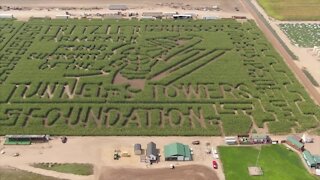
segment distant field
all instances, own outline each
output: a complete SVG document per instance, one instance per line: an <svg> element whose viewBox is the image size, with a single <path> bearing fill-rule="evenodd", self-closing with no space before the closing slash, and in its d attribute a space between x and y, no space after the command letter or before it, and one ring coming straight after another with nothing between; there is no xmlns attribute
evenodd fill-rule
<svg viewBox="0 0 320 180"><path fill-rule="evenodd" d="M258 0L259 4L265 9L269 16L270 16L279 20L320 20L320 0Z"/></svg>
<svg viewBox="0 0 320 180"><path fill-rule="evenodd" d="M292 151L288 151L284 146L280 145L271 145L269 146L262 146L262 148L259 159L258 164L262 169L264 175L259 177L254 177L249 175L247 170L248 166L252 166L255 165L258 156L259 150L257 147L219 147L219 151L223 165L226 180L244 179L249 180L253 179L266 180L307 180L318 180L318 178L308 173L308 172L303 165L302 162L296 153Z"/></svg>
<svg viewBox="0 0 320 180"><path fill-rule="evenodd" d="M55 178L40 175L23 171L14 169L0 168L0 180L60 180Z"/></svg>
<svg viewBox="0 0 320 180"><path fill-rule="evenodd" d="M309 47L311 48L315 46L320 46L320 24L315 24L317 23L311 24L304 24L299 23L295 24L280 24L279 26L282 31L286 34L293 44L296 44L300 46L301 47Z"/></svg>

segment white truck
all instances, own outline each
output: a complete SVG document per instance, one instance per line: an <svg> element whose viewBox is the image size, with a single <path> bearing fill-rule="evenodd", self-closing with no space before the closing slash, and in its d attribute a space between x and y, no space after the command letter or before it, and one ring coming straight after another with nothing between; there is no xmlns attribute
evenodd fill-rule
<svg viewBox="0 0 320 180"><path fill-rule="evenodd" d="M213 146L212 148L212 155L214 159L219 159L219 155L217 149L216 150Z"/></svg>

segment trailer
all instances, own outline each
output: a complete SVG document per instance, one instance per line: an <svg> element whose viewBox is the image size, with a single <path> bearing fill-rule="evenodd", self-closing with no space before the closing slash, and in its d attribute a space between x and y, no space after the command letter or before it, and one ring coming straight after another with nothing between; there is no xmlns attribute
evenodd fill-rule
<svg viewBox="0 0 320 180"><path fill-rule="evenodd" d="M174 17L172 18L177 19L192 19L192 15L190 14L176 14L172 16Z"/></svg>
<svg viewBox="0 0 320 180"><path fill-rule="evenodd" d="M237 137L231 136L229 137L225 137L225 143L229 145L231 145L238 144L237 139Z"/></svg>
<svg viewBox="0 0 320 180"><path fill-rule="evenodd" d="M220 17L216 16L204 16L203 19L206 20L211 20L222 19Z"/></svg>
<svg viewBox="0 0 320 180"><path fill-rule="evenodd" d="M70 17L70 15L56 15L56 19L69 19Z"/></svg>
<svg viewBox="0 0 320 180"><path fill-rule="evenodd" d="M13 14L0 14L0 19L13 19L14 18Z"/></svg>
<svg viewBox="0 0 320 180"><path fill-rule="evenodd" d="M30 145L32 143L41 143L48 142L50 140L50 136L48 135L6 135L4 145Z"/></svg>

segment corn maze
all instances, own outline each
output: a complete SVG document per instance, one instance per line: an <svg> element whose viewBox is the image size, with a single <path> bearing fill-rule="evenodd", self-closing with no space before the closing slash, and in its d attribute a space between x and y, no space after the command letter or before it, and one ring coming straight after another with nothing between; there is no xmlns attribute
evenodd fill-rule
<svg viewBox="0 0 320 180"><path fill-rule="evenodd" d="M38 20L34 19L27 22L9 21L0 21L0 134L98 135L227 135L248 133L253 127L266 128L272 133L302 132L319 126L320 111L260 31L252 21L242 23L232 20L194 21L80 20Z"/></svg>

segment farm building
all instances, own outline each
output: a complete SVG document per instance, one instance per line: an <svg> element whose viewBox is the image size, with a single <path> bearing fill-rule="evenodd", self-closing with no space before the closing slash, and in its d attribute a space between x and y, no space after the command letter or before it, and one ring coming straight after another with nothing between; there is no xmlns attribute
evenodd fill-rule
<svg viewBox="0 0 320 180"><path fill-rule="evenodd" d="M156 161L158 157L157 149L156 148L156 144L153 142L151 142L147 144L146 155L148 160L151 161Z"/></svg>
<svg viewBox="0 0 320 180"><path fill-rule="evenodd" d="M252 134L251 137L253 143L256 144L262 144L271 143L271 139L268 135L262 134Z"/></svg>
<svg viewBox="0 0 320 180"><path fill-rule="evenodd" d="M188 145L186 145L179 143L171 143L173 144L165 145L164 150L165 160L168 161L191 161L192 159L191 153L190 149Z"/></svg>
<svg viewBox="0 0 320 180"><path fill-rule="evenodd" d="M110 5L109 8L109 10L122 10L123 11L128 9L128 6L126 5Z"/></svg>
<svg viewBox="0 0 320 180"><path fill-rule="evenodd" d="M134 144L134 154L137 155L141 155L142 153L141 144Z"/></svg>
<svg viewBox="0 0 320 180"><path fill-rule="evenodd" d="M0 14L0 19L13 19L14 18L13 14Z"/></svg>
<svg viewBox="0 0 320 180"><path fill-rule="evenodd" d="M315 156L311 154L308 150L304 150L302 154L303 154L303 158L304 158L308 166L312 168L320 167L320 156Z"/></svg>
<svg viewBox="0 0 320 180"><path fill-rule="evenodd" d="M287 141L286 141L288 145L292 147L297 150L302 152L304 149L304 144L302 143L302 139L296 136L288 136L287 139Z"/></svg>
<svg viewBox="0 0 320 180"><path fill-rule="evenodd" d="M225 142L226 144L231 145L237 144L237 137L233 137L229 136L231 137L225 137Z"/></svg>
<svg viewBox="0 0 320 180"><path fill-rule="evenodd" d="M4 144L7 145L30 145L32 143L38 143L47 142L50 138L50 136L48 135L6 135Z"/></svg>

